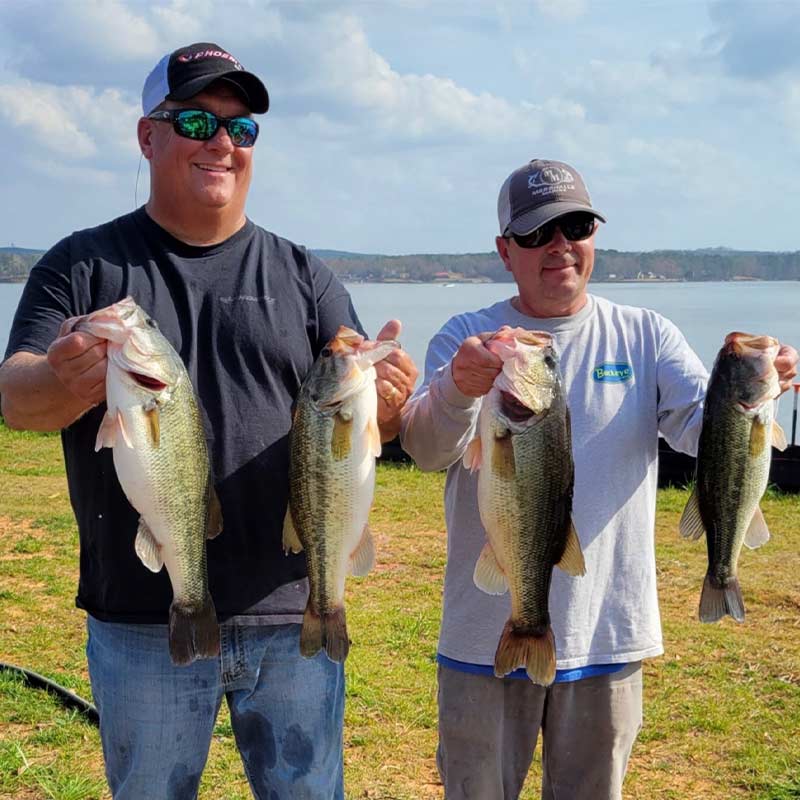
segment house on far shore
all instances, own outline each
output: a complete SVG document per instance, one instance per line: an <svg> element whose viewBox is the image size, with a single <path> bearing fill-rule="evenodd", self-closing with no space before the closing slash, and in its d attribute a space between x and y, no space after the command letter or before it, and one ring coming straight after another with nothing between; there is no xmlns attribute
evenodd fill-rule
<svg viewBox="0 0 800 800"><path fill-rule="evenodd" d="M432 282L449 282L463 280L464 276L463 273L457 272L440 271L433 274Z"/></svg>

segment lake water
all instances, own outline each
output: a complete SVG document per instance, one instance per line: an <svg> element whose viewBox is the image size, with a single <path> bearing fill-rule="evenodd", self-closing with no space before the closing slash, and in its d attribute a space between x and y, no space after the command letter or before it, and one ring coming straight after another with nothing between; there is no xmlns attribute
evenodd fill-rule
<svg viewBox="0 0 800 800"><path fill-rule="evenodd" d="M726 334L734 330L769 334L800 349L800 282L647 283L591 283L591 292L620 303L651 308L671 319L683 332L690 344L706 365L710 368ZM514 294L514 284L348 284L354 304L367 331L373 336L389 318L399 318L404 324L401 340L422 371L428 341L453 314L484 307ZM0 353L4 353L13 314L22 291L22 284L0 284ZM788 393L779 402L778 417L789 438L791 433L792 396Z"/></svg>

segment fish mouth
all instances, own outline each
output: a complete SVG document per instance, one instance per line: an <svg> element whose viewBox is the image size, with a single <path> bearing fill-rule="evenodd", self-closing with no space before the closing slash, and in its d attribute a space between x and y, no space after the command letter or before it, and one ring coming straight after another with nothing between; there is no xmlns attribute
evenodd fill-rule
<svg viewBox="0 0 800 800"><path fill-rule="evenodd" d="M534 417L546 414L548 409L545 409L538 414L533 410L520 401L520 399L513 394L504 390L500 390L502 414L511 422L516 423L526 422Z"/></svg>
<svg viewBox="0 0 800 800"><path fill-rule="evenodd" d="M167 384L159 379L152 377L148 375L130 370L127 370L127 374L140 386L146 389L156 392L160 392L167 388Z"/></svg>
<svg viewBox="0 0 800 800"><path fill-rule="evenodd" d="M391 340L371 340L367 339L355 331L345 326L340 326L329 346L332 355L341 356L352 356L356 358L356 363L360 369L366 369L384 358L392 351L400 348L399 342Z"/></svg>
<svg viewBox="0 0 800 800"><path fill-rule="evenodd" d="M352 354L358 351L365 341L363 336L348 327L341 325L329 346L331 351L334 355L345 355Z"/></svg>
<svg viewBox="0 0 800 800"><path fill-rule="evenodd" d="M729 352L739 355L744 355L751 351L769 351L774 349L776 353L779 348L779 342L775 338L765 335L759 335L740 332L732 332L726 336L724 343L724 348Z"/></svg>
<svg viewBox="0 0 800 800"><path fill-rule="evenodd" d="M80 318L73 327L73 331L82 331L103 339L119 344L124 344L129 335L128 321L135 315L138 307L132 297L128 296L122 300L107 307L93 312Z"/></svg>
<svg viewBox="0 0 800 800"><path fill-rule="evenodd" d="M485 347L504 361L510 358L517 352L519 345L524 345L544 348L552 346L553 338L551 334L545 331L531 330L520 328L510 328L505 326L496 332L484 343Z"/></svg>

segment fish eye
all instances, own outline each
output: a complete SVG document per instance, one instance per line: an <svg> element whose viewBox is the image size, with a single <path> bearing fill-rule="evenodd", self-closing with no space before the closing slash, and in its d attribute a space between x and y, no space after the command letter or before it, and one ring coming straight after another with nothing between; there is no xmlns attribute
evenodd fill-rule
<svg viewBox="0 0 800 800"><path fill-rule="evenodd" d="M546 355L544 359L544 362L548 368L554 368L555 366L555 362L554 358L550 355Z"/></svg>
<svg viewBox="0 0 800 800"><path fill-rule="evenodd" d="M145 321L148 326L155 329L158 329L158 326L156 322L153 318L149 317L147 317Z"/></svg>
<svg viewBox="0 0 800 800"><path fill-rule="evenodd" d="M331 347L325 346L322 350L320 355L323 357L327 357L331 356L332 352L330 348Z"/></svg>

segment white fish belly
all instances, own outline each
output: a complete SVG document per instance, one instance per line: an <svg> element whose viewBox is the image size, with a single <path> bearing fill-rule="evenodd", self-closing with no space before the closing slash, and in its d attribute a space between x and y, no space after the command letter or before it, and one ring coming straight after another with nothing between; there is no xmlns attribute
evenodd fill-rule
<svg viewBox="0 0 800 800"><path fill-rule="evenodd" d="M346 459L335 463L333 480L341 485L343 490L353 499L347 513L339 516L335 507L329 510L339 518L341 541L333 578L338 600L343 598L350 557L360 542L364 528L368 521L374 493L375 459L368 441L368 428L370 419L375 420L377 415L377 398L374 388L374 383L370 382L352 401L352 448Z"/></svg>

